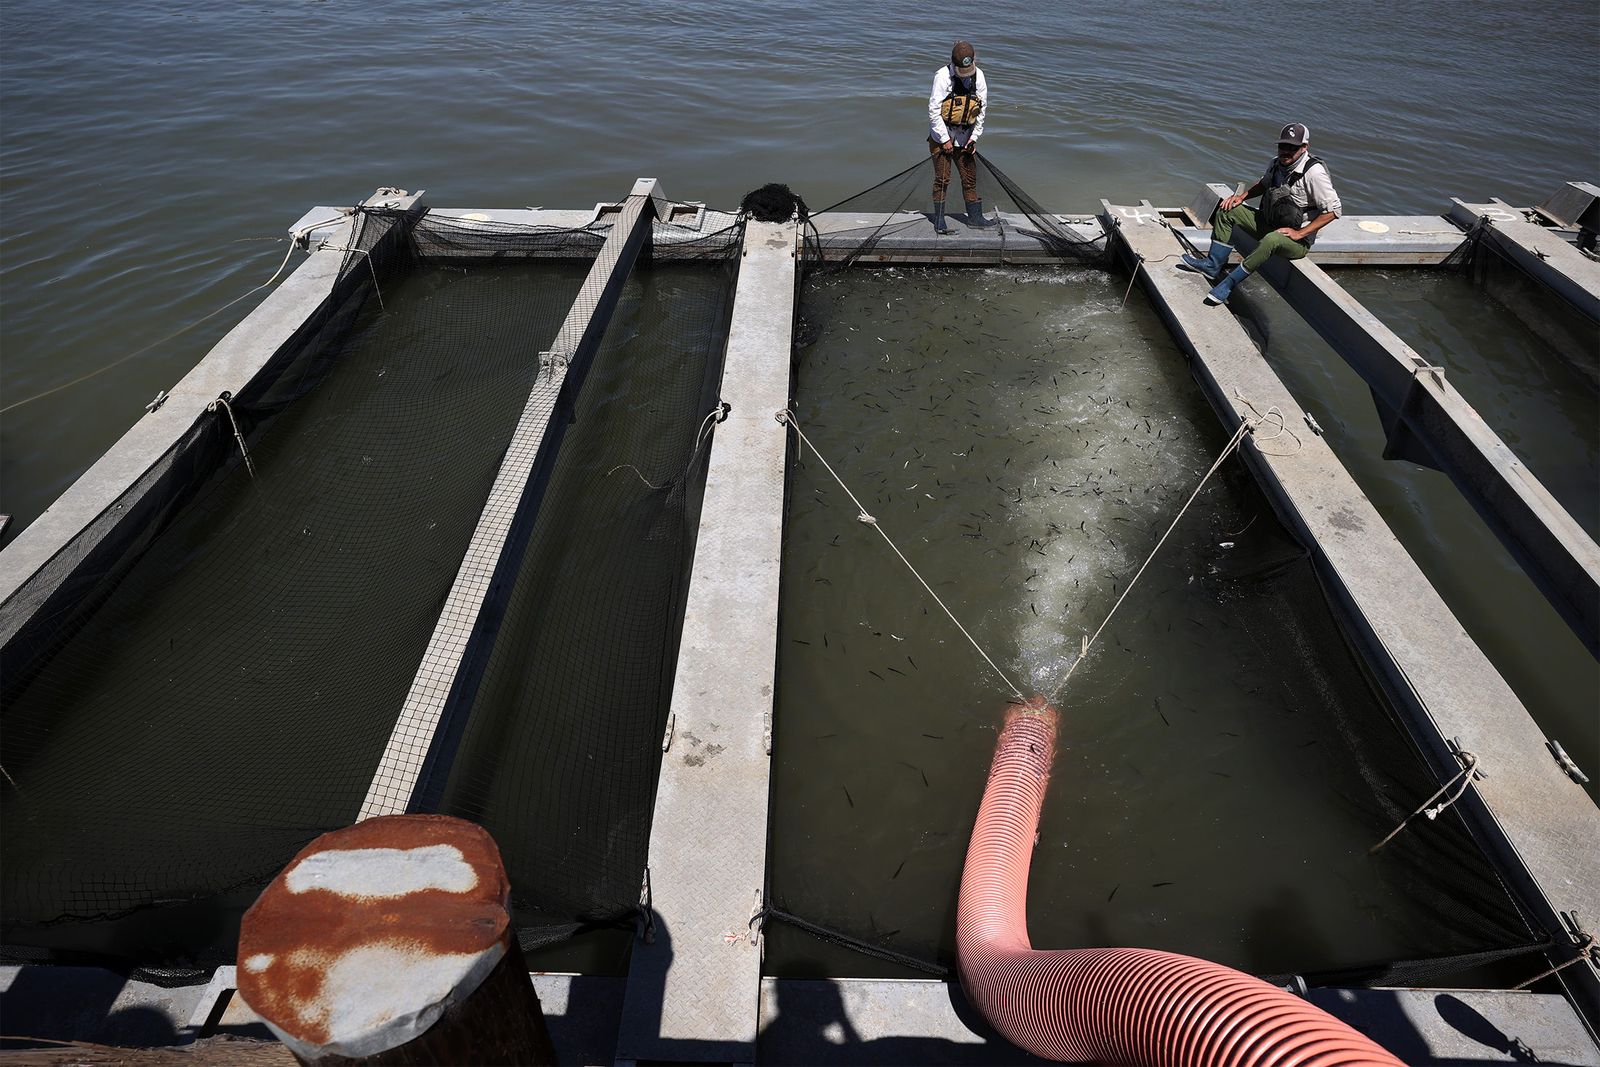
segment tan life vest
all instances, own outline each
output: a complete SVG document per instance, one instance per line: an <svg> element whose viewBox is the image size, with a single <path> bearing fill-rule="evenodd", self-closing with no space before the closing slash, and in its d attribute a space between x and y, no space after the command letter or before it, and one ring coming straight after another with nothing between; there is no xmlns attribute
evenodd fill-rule
<svg viewBox="0 0 1600 1067"><path fill-rule="evenodd" d="M941 117L946 125L962 127L975 126L983 105L977 93L977 75L975 71L972 77L972 92L962 93L956 86L958 79L952 76L952 90L944 99L941 105Z"/></svg>

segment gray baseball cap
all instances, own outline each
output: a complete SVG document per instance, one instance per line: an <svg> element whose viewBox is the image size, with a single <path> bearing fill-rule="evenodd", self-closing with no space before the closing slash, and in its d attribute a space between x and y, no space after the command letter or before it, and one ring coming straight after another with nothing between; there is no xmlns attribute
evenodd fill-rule
<svg viewBox="0 0 1600 1067"><path fill-rule="evenodd" d="M1284 144L1303 145L1309 143L1310 131L1306 125L1299 123L1289 123L1283 127L1277 138L1277 143Z"/></svg>

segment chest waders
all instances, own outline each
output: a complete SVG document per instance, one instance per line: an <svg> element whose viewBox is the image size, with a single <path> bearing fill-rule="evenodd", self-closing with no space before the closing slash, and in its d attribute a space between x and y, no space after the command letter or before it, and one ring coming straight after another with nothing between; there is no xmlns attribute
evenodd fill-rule
<svg viewBox="0 0 1600 1067"><path fill-rule="evenodd" d="M1325 165L1319 158L1309 156L1300 171L1291 172L1263 192L1256 218L1258 240L1264 242L1278 229L1288 227L1298 229L1321 214L1323 209L1315 201L1315 194L1306 185L1308 204L1304 209L1293 201L1293 188L1296 182L1303 182L1312 165ZM1251 270L1242 264L1221 279L1205 298L1205 303L1213 306L1226 304L1235 287L1249 276ZM1315 235L1308 235L1304 240L1290 242L1303 250L1308 249ZM1282 170L1275 161L1276 172L1270 176L1275 179ZM1208 265L1198 263L1190 269Z"/></svg>
<svg viewBox="0 0 1600 1067"><path fill-rule="evenodd" d="M961 128L969 132L968 145L984 104L978 94L978 76L975 70L970 77L965 78L952 74L950 91L941 103L940 112L942 119L947 126ZM963 193L967 195L969 180L972 195L976 193L976 160L958 149L953 160L936 160L936 182L934 212L934 228L937 233L944 234L949 232L945 224L941 179L937 178L938 168L954 162L963 173ZM984 217L982 199L966 200L966 222L970 227L982 228L992 224Z"/></svg>

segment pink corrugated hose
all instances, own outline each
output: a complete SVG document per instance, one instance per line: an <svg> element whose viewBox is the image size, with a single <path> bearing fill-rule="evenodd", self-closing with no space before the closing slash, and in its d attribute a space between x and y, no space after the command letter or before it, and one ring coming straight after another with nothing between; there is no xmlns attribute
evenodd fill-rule
<svg viewBox="0 0 1600 1067"><path fill-rule="evenodd" d="M965 863L958 905L958 957L960 977L966 996L1006 1039L1036 1055L1059 1061L1199 1067L1224 1064L1257 1067L1329 1067L1351 1065L1401 1065L1401 1061L1352 1028L1299 997L1229 967L1177 954L1137 948L1033 950L1026 929L1026 892L1041 807L1054 755L1058 713L1041 698L1010 711L1000 736Z"/></svg>

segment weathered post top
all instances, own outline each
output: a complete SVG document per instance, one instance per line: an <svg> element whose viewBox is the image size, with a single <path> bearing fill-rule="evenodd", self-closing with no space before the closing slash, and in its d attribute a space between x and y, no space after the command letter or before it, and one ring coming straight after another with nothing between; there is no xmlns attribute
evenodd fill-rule
<svg viewBox="0 0 1600 1067"><path fill-rule="evenodd" d="M465 821L433 814L377 817L324 835L300 852L269 885L241 922L237 975L239 992L303 1064L357 1059L366 1062L448 1062L458 1056L527 1063L554 1063L537 1001L510 926L508 882L497 846L486 830ZM401 1051L414 1041L427 1043L428 1050Z"/></svg>

